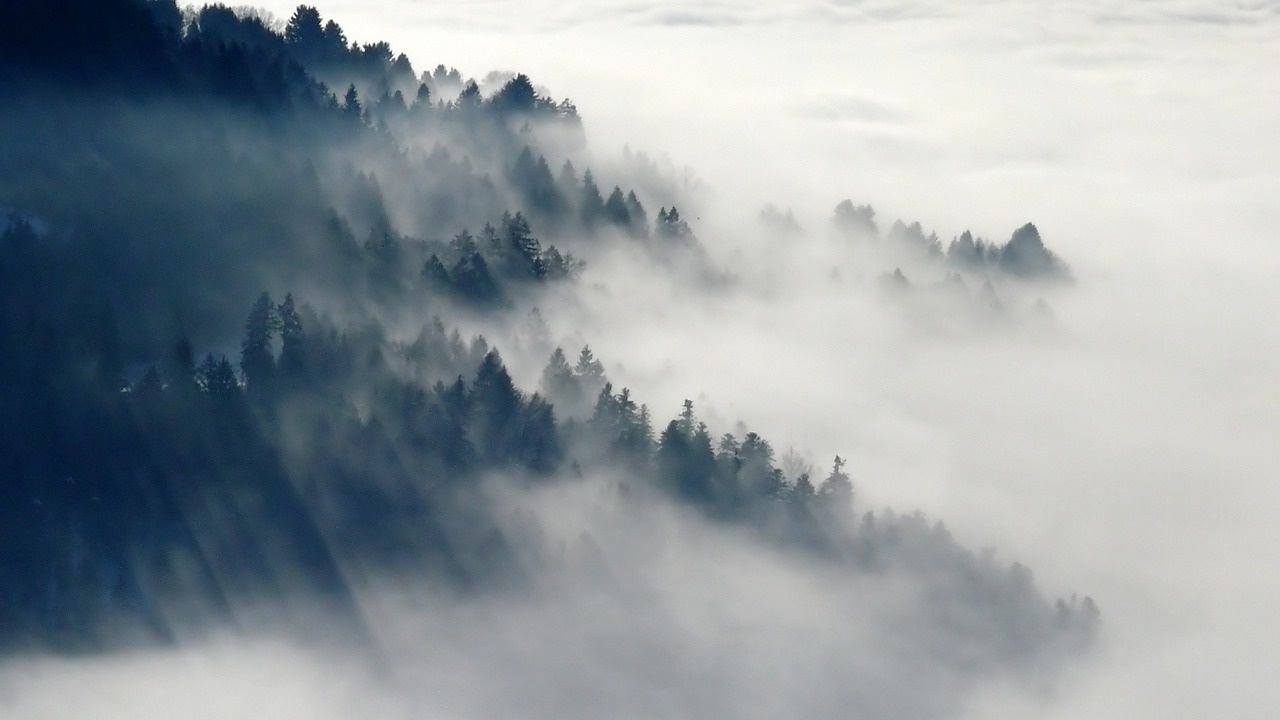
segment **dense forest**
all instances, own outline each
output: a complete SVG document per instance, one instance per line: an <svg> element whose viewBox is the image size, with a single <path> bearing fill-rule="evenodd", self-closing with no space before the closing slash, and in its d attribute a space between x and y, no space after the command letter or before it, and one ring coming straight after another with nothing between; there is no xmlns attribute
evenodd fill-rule
<svg viewBox="0 0 1280 720"><path fill-rule="evenodd" d="M617 488L622 503L663 502L787 552L874 581L898 573L917 579L928 598L922 622L967 647L961 665L981 670L1012 669L1087 647L1099 614L1091 599L1046 600L1025 568L968 550L923 514L872 510L860 504L849 460L838 456L818 470L785 458L759 433L710 428L694 406L651 408L611 379L590 347L563 347L536 329L543 296L573 290L604 248L624 246L696 278L729 281L676 203L679 187L634 187L595 175L579 111L569 99L556 100L524 74L494 75L479 83L442 64L422 72L385 43L351 43L340 25L305 5L280 24L257 12L218 5L182 10L171 0L9 0L0 7L0 639L6 651L102 652L128 645L175 644L209 626L232 626L247 609L309 599L358 624L358 597L371 578L404 574L475 593L513 591L544 575L554 550L528 517L514 524L495 503L495 484L521 489L600 482ZM841 242L887 246L963 277L1070 278L1030 223L999 244L963 233L946 247L917 223L897 222L882 236L871 207L843 201L829 223ZM462 330L476 320L508 327L531 319L536 330L519 350L546 358L537 387L518 386L495 339ZM794 217L769 207L759 220L779 236L799 229Z"/></svg>

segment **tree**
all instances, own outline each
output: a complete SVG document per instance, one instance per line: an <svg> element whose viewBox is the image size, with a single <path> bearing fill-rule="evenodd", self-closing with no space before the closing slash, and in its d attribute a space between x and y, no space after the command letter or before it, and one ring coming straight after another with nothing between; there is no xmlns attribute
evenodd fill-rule
<svg viewBox="0 0 1280 720"><path fill-rule="evenodd" d="M580 194L580 182L575 168L571 161L566 160L562 166L557 177L557 185L559 190L565 197L572 198L577 198Z"/></svg>
<svg viewBox="0 0 1280 720"><path fill-rule="evenodd" d="M681 219L678 209L673 205L670 210L661 208L658 214L655 230L658 236L666 240L687 241L692 237L692 232L687 222Z"/></svg>
<svg viewBox="0 0 1280 720"><path fill-rule="evenodd" d="M604 202L599 189L595 182L592 172L588 169L584 174L579 197L579 208L580 218L583 224L589 227L594 225L602 216L604 212Z"/></svg>
<svg viewBox="0 0 1280 720"><path fill-rule="evenodd" d="M456 106L465 112L470 113L480 108L482 100L479 88L475 81L472 80L467 82L457 99Z"/></svg>
<svg viewBox="0 0 1280 720"><path fill-rule="evenodd" d="M579 357L574 368L575 375L578 379L581 394L588 398L598 393L605 383L604 365L595 358L589 346L584 346L580 352Z"/></svg>
<svg viewBox="0 0 1280 720"><path fill-rule="evenodd" d="M738 485L744 499L749 503L776 498L781 494L785 486L782 480L781 471L776 469L773 464L774 452L769 442L754 432L748 432L743 439L739 453L742 463L738 475Z"/></svg>
<svg viewBox="0 0 1280 720"><path fill-rule="evenodd" d="M421 83L418 87L414 102L414 108L425 110L430 108L431 104L431 90L427 84Z"/></svg>
<svg viewBox="0 0 1280 720"><path fill-rule="evenodd" d="M284 36L287 43L295 48L304 59L311 59L315 57L324 43L325 36L320 13L315 7L300 5L291 17L286 26Z"/></svg>
<svg viewBox="0 0 1280 720"><path fill-rule="evenodd" d="M562 254L554 245L550 245L542 252L542 260L546 270L546 279L553 280L575 279L579 278L586 263L575 257L572 252Z"/></svg>
<svg viewBox="0 0 1280 720"><path fill-rule="evenodd" d="M879 235L878 228L875 221L875 210L869 205L855 206L851 200L846 199L840 202L834 210L833 223L839 233L843 236L864 239L877 239Z"/></svg>
<svg viewBox="0 0 1280 720"><path fill-rule="evenodd" d="M542 257L540 243L533 235L530 226L521 213L517 212L513 217L510 213L504 213L502 223L505 236L507 255L512 265L512 270L519 276L537 280L543 279L547 274L547 267Z"/></svg>
<svg viewBox="0 0 1280 720"><path fill-rule="evenodd" d="M427 258L420 274L430 282L441 287L449 287L450 281L448 272L438 255L433 253Z"/></svg>
<svg viewBox="0 0 1280 720"><path fill-rule="evenodd" d="M345 94L342 109L344 114L349 118L355 120L360 120L362 116L362 108L359 99L359 95L354 84L351 84Z"/></svg>
<svg viewBox="0 0 1280 720"><path fill-rule="evenodd" d="M349 51L349 42L340 25L335 20L330 20L325 23L323 32L324 36L324 60L338 59Z"/></svg>
<svg viewBox="0 0 1280 720"><path fill-rule="evenodd" d="M222 356L216 361L211 353L206 356L197 372L197 382L202 391L211 398L221 401L227 401L239 394L240 388L234 369L226 357Z"/></svg>
<svg viewBox="0 0 1280 720"><path fill-rule="evenodd" d="M619 187L615 187L603 206L603 215L607 222L623 228L630 228L631 222L630 210L628 204Z"/></svg>
<svg viewBox="0 0 1280 720"><path fill-rule="evenodd" d="M854 496L854 490L849 476L844 470L846 463L844 459L837 455L834 460L832 471L823 482L818 492L818 496L826 507L846 512L851 507Z"/></svg>
<svg viewBox="0 0 1280 720"><path fill-rule="evenodd" d="M1031 278L1068 279L1070 274L1066 267L1044 244L1036 226L1030 222L1015 231L1009 241L999 250L998 264L1001 269L1013 275Z"/></svg>
<svg viewBox="0 0 1280 720"><path fill-rule="evenodd" d="M815 490L808 473L802 473L795 481L790 496L793 502L806 507L813 499L815 495Z"/></svg>
<svg viewBox="0 0 1280 720"><path fill-rule="evenodd" d="M682 410L678 420L678 424L681 431L686 437L692 436L696 428L696 417L691 399L684 399L682 406Z"/></svg>
<svg viewBox="0 0 1280 720"><path fill-rule="evenodd" d="M631 232L637 236L642 237L647 236L649 232L648 218L644 207L636 195L634 191L628 193L626 200Z"/></svg>
<svg viewBox="0 0 1280 720"><path fill-rule="evenodd" d="M510 80L490 99L490 105L500 114L518 114L531 113L537 105L538 97L530 79L527 75L520 73Z"/></svg>
<svg viewBox="0 0 1280 720"><path fill-rule="evenodd" d="M474 251L459 258L449 274L454 290L462 297L473 302L485 305L499 304L502 299L502 291L490 272L488 264L480 253Z"/></svg>
<svg viewBox="0 0 1280 720"><path fill-rule="evenodd" d="M681 418L670 421L660 436L658 444L658 468L660 477L666 486L679 496L709 512L717 510L724 502L716 485L716 458L711 447L711 438L704 423L698 423L691 432L686 429L690 422L691 404L687 400Z"/></svg>
<svg viewBox="0 0 1280 720"><path fill-rule="evenodd" d="M281 352L279 360L279 369L286 377L297 378L302 375L304 360L304 351L302 345L302 324L291 293L287 293L285 298L276 309L281 338Z"/></svg>
<svg viewBox="0 0 1280 720"><path fill-rule="evenodd" d="M557 468L563 456L557 431L556 417L552 405L535 392L520 410L518 444L517 452L521 464L531 471L542 474L549 474Z"/></svg>
<svg viewBox="0 0 1280 720"><path fill-rule="evenodd" d="M275 361L272 346L273 335L279 328L279 319L269 294L263 291L252 307L245 324L245 336L242 342L241 360L240 364L246 383L255 390L263 390L271 383L275 369Z"/></svg>
<svg viewBox="0 0 1280 720"><path fill-rule="evenodd" d="M542 393L553 402L574 409L578 408L582 401L581 392L578 381L573 372L562 349L556 347L541 375L540 386Z"/></svg>
<svg viewBox="0 0 1280 720"><path fill-rule="evenodd" d="M483 357L470 391L472 441L482 457L493 463L503 463L511 460L516 447L516 436L521 423L522 398L496 350L491 350Z"/></svg>

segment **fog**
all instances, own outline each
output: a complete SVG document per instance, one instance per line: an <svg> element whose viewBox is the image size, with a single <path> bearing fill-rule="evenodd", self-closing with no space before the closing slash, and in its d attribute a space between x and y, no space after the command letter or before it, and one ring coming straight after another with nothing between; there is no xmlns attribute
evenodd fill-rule
<svg viewBox="0 0 1280 720"><path fill-rule="evenodd" d="M1059 665L1051 653L1021 652L1000 597L976 601L948 596L959 588L944 578L945 568L887 568L871 577L770 547L751 533L708 524L695 514L621 488L613 477L595 477L537 492L501 490L508 528L543 572L518 592L457 593L408 575L392 583L381 577L361 589L361 611L374 643L344 643L332 616L316 614L306 635L248 622L241 632L214 634L171 650L142 649L89 658L15 659L0 667L0 702L7 716L36 719L65 717L134 718L254 716L266 720L293 718L529 717L542 718L647 717L690 714L711 718L830 717L867 713L886 718L954 717L958 703L993 679L1040 698L1053 687ZM540 527L516 528L531 517L548 521Z"/></svg>
<svg viewBox="0 0 1280 720"><path fill-rule="evenodd" d="M1104 607L1106 648L1048 704L1039 706L992 689L973 716L1118 717L1261 717L1279 704L1267 658L1280 636L1273 614L1280 590L1274 571L1279 494L1271 480L1280 464L1275 308L1280 145L1276 140L1280 16L1274 3L1172 3L763 3L520 5L387 2L333 5L357 36L387 37L410 54L448 58L462 68L519 67L580 103L596 151L629 143L689 165L709 186L714 199L694 229L713 252L730 253L742 229L766 202L792 207L804 227L822 231L837 199L872 203L882 218L918 219L946 240L965 229L998 238L1030 219L1075 272L1077 284L1051 301L1058 323L1049 337L1001 333L960 338L909 332L863 316L828 287L785 277L768 301L719 304L659 295L641 309L620 289L613 304L633 311L601 321L626 332L590 334L602 357L627 358L626 378L656 406L701 391L725 422L741 419L818 457L847 452L864 498L918 507L945 518L965 540L1007 548L1028 562L1049 590L1088 589ZM724 343L714 358L690 341L711 332Z"/></svg>
<svg viewBox="0 0 1280 720"><path fill-rule="evenodd" d="M836 453L850 459L859 512L889 506L943 520L960 544L1028 565L1046 596L1092 595L1104 613L1099 643L1085 659L1039 671L977 670L935 653L946 641L910 632L931 616L913 606L918 578L859 585L820 563L798 565L775 549L657 502L626 518L613 513L611 481L503 498L542 520L556 573L526 597L461 597L411 581L362 587L361 604L385 662L294 638L214 639L178 651L141 650L119 657L14 662L0 668L0 710L14 717L358 717L837 717L855 710L881 717L1266 717L1280 702L1267 657L1280 641L1276 470L1280 468L1280 341L1274 333L1280 181L1280 105L1280 5L1193 2L955 3L459 3L382 0L321 5L357 41L387 40L426 68L442 61L480 78L493 69L519 71L579 105L603 188L628 181L623 146L669 160L677 175L699 181L684 214L726 281L711 284L627 249L593 254L580 284L542 302L552 339L568 349L590 342L616 386L627 386L664 422L690 397L715 436L743 425L808 458L822 473ZM837 236L831 210L843 198L874 205L882 232L899 216L948 242L965 230L1000 243L1030 220L1075 279L1052 287L997 279L1003 310L989 311L973 277L960 295L941 292L942 270ZM792 210L803 232L783 238L758 223L765 204ZM503 350L522 387L534 387L543 355ZM880 277L901 267L912 288L896 293ZM285 19L294 2L259 3ZM624 579L609 576L610 563L629 568Z"/></svg>

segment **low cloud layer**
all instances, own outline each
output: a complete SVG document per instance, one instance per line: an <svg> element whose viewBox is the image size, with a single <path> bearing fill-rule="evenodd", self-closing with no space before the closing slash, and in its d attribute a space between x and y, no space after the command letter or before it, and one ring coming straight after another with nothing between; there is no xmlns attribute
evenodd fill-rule
<svg viewBox="0 0 1280 720"><path fill-rule="evenodd" d="M305 637L279 632L219 635L169 650L140 650L99 657L14 661L0 666L0 708L7 716L43 720L73 715L100 718L228 717L398 720L418 717L485 718L513 716L536 719L695 715L707 718L841 717L849 714L908 719L951 717L973 690L994 679L1037 695L1052 685L1064 647L1018 657L1017 623L1001 618L1018 604L1016 596L961 597L947 575L942 552L929 567L890 564L871 574L761 542L753 533L707 522L682 508L625 490L614 479L597 477L537 492L503 491L509 530L527 559L538 556L539 575L516 592L457 593L413 579L374 580L359 590L361 612L374 641L364 649L339 641L342 619L316 614ZM920 536L903 524L907 546L936 534L923 522Z"/></svg>
<svg viewBox="0 0 1280 720"><path fill-rule="evenodd" d="M426 16L397 30L404 46L469 64L518 64L581 101L595 148L626 142L668 152L707 180L716 200L697 228L712 252L730 256L764 202L793 207L804 227L822 231L836 199L875 204L882 217L918 219L947 239L967 228L995 238L1032 219L1078 275L1078 286L1051 302L1058 324L1046 336L910 337L878 316L868 317L816 267L803 281L785 277L768 301L722 304L647 293L638 313L623 290L601 321L619 330L598 340L605 357L625 358L628 382L666 405L696 387L728 424L741 417L818 455L843 447L872 502L908 502L939 512L971 540L1018 549L1049 588L1088 587L1107 608L1108 651L1045 705L992 688L975 707L975 716L1117 717L1139 715L1258 717L1275 704L1263 651L1280 635L1267 610L1280 595L1271 571L1277 498L1268 479L1280 462L1272 441L1278 429L1266 399L1279 395L1269 309L1280 304L1272 281L1280 148L1272 139L1277 110L1264 101L1280 82L1270 58L1280 28L1275 5L1171 2L1141 4L814 4L778 10L758 4L732 8L737 27L653 29L631 14L592 7L594 27L500 24L444 3L423 9L387 3L360 11L366 27L393 32L391 18ZM722 353L682 352L691 337L719 337ZM774 264L766 246L745 251L761 265ZM453 15L449 27L433 28L430 13ZM643 347L653 351L649 361L630 359ZM572 37L575 53L555 52Z"/></svg>

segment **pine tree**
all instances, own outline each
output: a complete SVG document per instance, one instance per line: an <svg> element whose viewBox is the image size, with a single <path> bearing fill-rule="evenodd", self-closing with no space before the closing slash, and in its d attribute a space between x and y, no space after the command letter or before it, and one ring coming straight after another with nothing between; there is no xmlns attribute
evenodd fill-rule
<svg viewBox="0 0 1280 720"><path fill-rule="evenodd" d="M600 191L595 182L592 172L588 169L584 174L580 193L579 208L581 222L588 227L593 226L602 216L604 212L604 202Z"/></svg>
<svg viewBox="0 0 1280 720"><path fill-rule="evenodd" d="M626 201L630 223L630 228L633 234L639 237L647 236L649 232L649 225L646 211L634 191L630 191L627 196Z"/></svg>
<svg viewBox="0 0 1280 720"><path fill-rule="evenodd" d="M324 41L324 31L322 27L320 14L315 7L300 5L291 17L286 26L284 34L285 41L290 45L305 59L314 59Z"/></svg>
<svg viewBox="0 0 1280 720"><path fill-rule="evenodd" d="M851 507L854 496L854 490L849 476L844 470L847 461L837 455L834 460L832 471L823 482L817 494L825 505L830 508L846 511Z"/></svg>
<svg viewBox="0 0 1280 720"><path fill-rule="evenodd" d="M660 209L655 230L656 234L663 239L681 241L688 241L692 236L692 232L688 224L681 217L677 208L673 206L668 210L664 208Z"/></svg>
<svg viewBox="0 0 1280 720"><path fill-rule="evenodd" d="M272 346L273 335L279 327L279 320L269 294L264 291L258 298L251 309L245 324L245 336L243 340L240 365L247 384L256 391L267 389L273 378L275 369L275 362Z"/></svg>
<svg viewBox="0 0 1280 720"><path fill-rule="evenodd" d="M492 463L504 463L510 461L516 449L516 438L521 422L522 399L496 349L487 353L481 362L470 391L471 421L473 443L483 458Z"/></svg>
<svg viewBox="0 0 1280 720"><path fill-rule="evenodd" d="M359 99L359 95L354 85L355 84L351 84L345 94L342 109L344 114L349 118L353 120L361 120L363 111Z"/></svg>
<svg viewBox="0 0 1280 720"><path fill-rule="evenodd" d="M615 187L603 205L603 215L607 222L622 228L631 228L631 219L628 204L619 187Z"/></svg>
<svg viewBox="0 0 1280 720"><path fill-rule="evenodd" d="M573 372L562 349L557 347L553 352L541 375L540 386L542 393L554 403L571 408L577 408L582 400L578 381Z"/></svg>
<svg viewBox="0 0 1280 720"><path fill-rule="evenodd" d="M513 216L505 212L502 219L506 243L513 270L517 275L537 280L543 279L547 274L547 268L542 258L540 243L532 234L531 228L522 214L518 212Z"/></svg>
<svg viewBox="0 0 1280 720"><path fill-rule="evenodd" d="M520 462L525 468L540 474L549 474L557 468L563 456L558 434L554 408L538 394L533 394L520 410L520 421L518 441L519 447L517 451Z"/></svg>
<svg viewBox="0 0 1280 720"><path fill-rule="evenodd" d="M216 361L212 354L208 354L196 372L197 384L205 394L214 399L222 401L230 400L240 392L240 387L233 367L228 359L223 355Z"/></svg>
<svg viewBox="0 0 1280 720"><path fill-rule="evenodd" d="M302 324L291 293L287 293L285 298L276 309L281 337L281 352L279 360L279 368L282 374L291 378L297 378L302 374L304 361L304 353L302 345Z"/></svg>
<svg viewBox="0 0 1280 720"><path fill-rule="evenodd" d="M581 351L578 359L574 368L575 374L585 383L592 384L598 382L603 382L604 374L604 368L602 363L595 358L589 346L584 346Z"/></svg>

